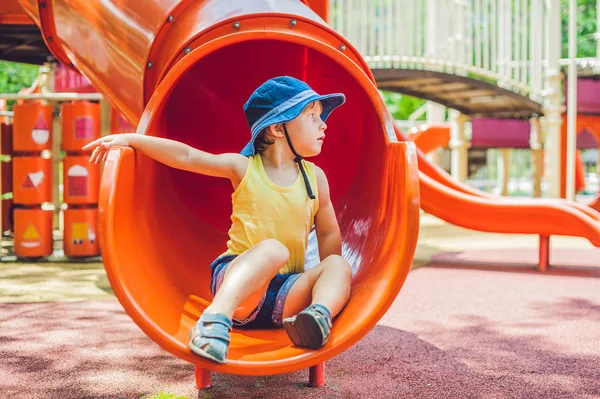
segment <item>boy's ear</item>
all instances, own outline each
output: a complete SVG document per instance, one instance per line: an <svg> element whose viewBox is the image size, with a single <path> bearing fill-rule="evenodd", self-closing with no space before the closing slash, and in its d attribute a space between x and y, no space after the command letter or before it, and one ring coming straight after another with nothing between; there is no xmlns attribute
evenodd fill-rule
<svg viewBox="0 0 600 399"><path fill-rule="evenodd" d="M277 124L271 125L267 127L267 134L268 134L275 137L284 137L285 135L282 122Z"/></svg>

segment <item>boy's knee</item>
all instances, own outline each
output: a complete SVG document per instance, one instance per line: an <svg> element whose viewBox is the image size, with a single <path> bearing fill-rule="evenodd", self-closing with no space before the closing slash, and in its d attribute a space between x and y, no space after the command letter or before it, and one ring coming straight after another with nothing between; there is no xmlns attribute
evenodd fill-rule
<svg viewBox="0 0 600 399"><path fill-rule="evenodd" d="M289 259L290 255L289 251L286 246L279 241L275 239L268 239L259 243L258 246L266 252L267 256L275 262L280 263L286 263Z"/></svg>
<svg viewBox="0 0 600 399"><path fill-rule="evenodd" d="M348 262L344 258L339 255L333 255L327 256L327 260L331 261L331 266L335 267L337 271L341 276L346 277L350 279L352 278L352 270Z"/></svg>

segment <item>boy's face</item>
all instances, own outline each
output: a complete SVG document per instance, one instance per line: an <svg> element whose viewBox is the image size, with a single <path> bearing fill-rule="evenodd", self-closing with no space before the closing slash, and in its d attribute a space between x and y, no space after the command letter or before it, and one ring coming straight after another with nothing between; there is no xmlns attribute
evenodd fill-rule
<svg viewBox="0 0 600 399"><path fill-rule="evenodd" d="M321 118L321 114L323 110L322 105L320 101L315 101L307 105L300 115L291 121L286 123L287 130L293 145L297 153L304 157L316 156L321 152L327 126Z"/></svg>

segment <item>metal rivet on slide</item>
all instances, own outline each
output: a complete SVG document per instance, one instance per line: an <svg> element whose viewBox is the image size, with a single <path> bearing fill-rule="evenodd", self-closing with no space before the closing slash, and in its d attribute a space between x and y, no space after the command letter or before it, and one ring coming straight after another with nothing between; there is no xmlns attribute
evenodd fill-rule
<svg viewBox="0 0 600 399"><path fill-rule="evenodd" d="M236 21L233 24L233 28L235 29L239 29L240 27L240 22Z"/></svg>
<svg viewBox="0 0 600 399"><path fill-rule="evenodd" d="M147 64L147 68L151 68L153 64L151 63L153 62L148 62Z"/></svg>
<svg viewBox="0 0 600 399"><path fill-rule="evenodd" d="M191 52L191 48L190 47L186 47L184 50L185 54L189 54Z"/></svg>
<svg viewBox="0 0 600 399"><path fill-rule="evenodd" d="M295 27L297 25L297 21L295 19L291 19L293 20L290 20L290 25L291 27Z"/></svg>
<svg viewBox="0 0 600 399"><path fill-rule="evenodd" d="M341 51L345 51L346 50L346 46L343 44L341 45L339 46L341 47L339 47Z"/></svg>
<svg viewBox="0 0 600 399"><path fill-rule="evenodd" d="M175 19L174 18L171 14L171 16L169 16L167 21L170 22L171 22Z"/></svg>

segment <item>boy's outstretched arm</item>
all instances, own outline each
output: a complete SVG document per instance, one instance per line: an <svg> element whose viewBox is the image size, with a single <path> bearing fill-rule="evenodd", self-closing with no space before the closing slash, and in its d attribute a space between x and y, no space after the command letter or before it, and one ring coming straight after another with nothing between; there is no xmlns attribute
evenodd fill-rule
<svg viewBox="0 0 600 399"><path fill-rule="evenodd" d="M211 176L229 178L235 186L241 181L248 165L248 159L244 156L235 153L213 154L196 149L188 145L174 140L132 133L109 135L96 140L84 146L83 150L93 150L90 161L96 163L104 161L110 147L119 146L129 146L155 160L171 167Z"/></svg>
<svg viewBox="0 0 600 399"><path fill-rule="evenodd" d="M333 205L332 205L327 177L321 168L315 166L318 187L319 209L315 217L316 232L320 258L322 262L325 259L330 255L336 254L341 256L342 243L340 231L337 221Z"/></svg>

